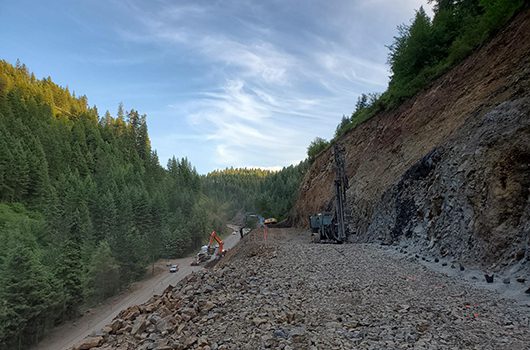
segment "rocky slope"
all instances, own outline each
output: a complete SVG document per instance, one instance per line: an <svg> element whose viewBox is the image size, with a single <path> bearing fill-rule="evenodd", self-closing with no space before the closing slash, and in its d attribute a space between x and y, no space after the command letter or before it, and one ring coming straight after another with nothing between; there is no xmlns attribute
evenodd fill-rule
<svg viewBox="0 0 530 350"><path fill-rule="evenodd" d="M530 205L529 199L530 177L530 97L503 103L486 114L464 126L447 142L431 151L403 174L400 179L385 192L376 206L370 225L365 233L359 233L358 239L367 240L373 238L389 243L399 240L418 241L424 242L427 249L437 247L442 255L451 254L469 262L477 259L488 264L500 262L511 265L523 259L527 251L530 226Z"/></svg>
<svg viewBox="0 0 530 350"><path fill-rule="evenodd" d="M344 135L339 141L346 149L347 174L350 180L347 201L348 226L353 241L413 244L419 250L497 269L522 264L529 257L528 244L530 227L530 10L519 15L490 42L395 111L381 113ZM331 148L318 157L304 179L294 210L294 223L306 227L308 215L332 207L334 173Z"/></svg>
<svg viewBox="0 0 530 350"><path fill-rule="evenodd" d="M308 233L289 229L271 229L266 243L257 232L244 239L225 263L211 270L196 273L147 303L124 310L116 319L99 334L85 340L75 349L153 349L158 350L181 349L379 349L529 349L530 343L529 312L511 302L501 299L493 292L476 289L455 279L433 272L414 262L373 245L319 245L308 243Z"/></svg>

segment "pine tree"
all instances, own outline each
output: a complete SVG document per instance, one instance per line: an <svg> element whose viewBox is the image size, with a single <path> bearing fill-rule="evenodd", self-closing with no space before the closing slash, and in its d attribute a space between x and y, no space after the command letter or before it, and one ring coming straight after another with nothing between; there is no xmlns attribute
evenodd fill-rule
<svg viewBox="0 0 530 350"><path fill-rule="evenodd" d="M431 22L422 6L420 7L411 26L402 26L400 29L400 36L396 38L395 42L390 48L391 51L389 60L393 74L392 81L398 83L417 74L431 62L432 39Z"/></svg>
<svg viewBox="0 0 530 350"><path fill-rule="evenodd" d="M35 253L28 246L19 243L10 247L2 263L0 278L0 345L20 346L37 340L42 331L43 326L56 317L53 312L57 307L57 302L61 299L52 276L50 276L38 260Z"/></svg>
<svg viewBox="0 0 530 350"><path fill-rule="evenodd" d="M54 272L56 278L60 281L62 288L62 292L64 295L63 311L67 318L77 316L78 311L78 307L83 301L82 275L83 271L81 261L81 251L80 242L74 240L74 239L70 239L63 243L61 248L58 267Z"/></svg>
<svg viewBox="0 0 530 350"><path fill-rule="evenodd" d="M83 289L87 300L94 302L100 301L116 293L119 289L119 266L112 255L111 249L107 241L103 240L98 245L91 256L87 271Z"/></svg>
<svg viewBox="0 0 530 350"><path fill-rule="evenodd" d="M0 122L0 200L5 201L9 201L13 200L15 195L15 191L13 181L13 179L9 177L15 174L10 174L9 170L14 161L12 153L9 147L8 148L10 138L6 129L2 127L2 125Z"/></svg>
<svg viewBox="0 0 530 350"><path fill-rule="evenodd" d="M31 148L28 154L28 163L31 169L28 182L27 194L28 202L38 209L44 209L50 197L51 188L51 184L48 173L48 164L42 145L38 139L33 138L31 141Z"/></svg>

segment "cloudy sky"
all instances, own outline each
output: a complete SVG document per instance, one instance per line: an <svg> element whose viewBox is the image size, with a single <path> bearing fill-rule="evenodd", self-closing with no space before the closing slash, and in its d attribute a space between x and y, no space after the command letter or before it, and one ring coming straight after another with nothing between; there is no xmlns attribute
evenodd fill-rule
<svg viewBox="0 0 530 350"><path fill-rule="evenodd" d="M299 162L305 157L307 144L318 135L330 139L343 114L350 114L360 92L384 92L388 81L387 50L399 24L408 22L418 7L426 4L426 0L284 0L179 1L175 0L51 1L0 0L0 57L14 64L17 58L39 77L51 76L56 82L88 97L89 103L97 106L101 115L108 109L114 116L120 101L128 109L133 108L147 114L152 145L164 166L170 156L188 157L201 173L229 166L276 168Z"/></svg>

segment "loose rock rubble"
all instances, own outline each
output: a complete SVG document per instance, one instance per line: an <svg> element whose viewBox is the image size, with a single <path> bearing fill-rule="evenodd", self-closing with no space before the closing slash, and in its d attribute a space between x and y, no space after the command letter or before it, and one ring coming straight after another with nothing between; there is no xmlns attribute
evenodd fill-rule
<svg viewBox="0 0 530 350"><path fill-rule="evenodd" d="M530 349L529 310L500 298L496 294L431 271L421 265L388 253L374 245L319 245L309 243L307 234L288 229L270 229L268 241L262 242L257 232L245 238L236 249L215 268L195 273L145 304L126 309L98 334L88 339L93 346L82 344L75 349L143 349L156 350L183 349L350 349Z"/></svg>

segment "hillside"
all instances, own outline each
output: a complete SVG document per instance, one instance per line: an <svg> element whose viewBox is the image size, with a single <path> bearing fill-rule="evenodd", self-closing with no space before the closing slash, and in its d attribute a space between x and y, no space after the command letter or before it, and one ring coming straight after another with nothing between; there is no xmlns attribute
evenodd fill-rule
<svg viewBox="0 0 530 350"><path fill-rule="evenodd" d="M294 202L301 179L307 168L307 162L303 161L298 164L285 167L276 172L261 169L233 168L227 168L223 170L215 170L202 177L203 190L208 197L225 206L228 214L233 218L236 214L253 213L259 213L266 217L275 217L281 220L287 215Z"/></svg>
<svg viewBox="0 0 530 350"><path fill-rule="evenodd" d="M115 117L108 112L101 117L95 107L90 107L85 96L77 97L66 88L60 87L49 78L38 79L22 64L13 65L0 60L0 243L0 349L26 346L39 340L49 328L65 320L77 317L85 307L95 304L124 289L132 282L144 276L148 264L162 258L181 256L200 245L212 229L224 227L223 212L201 190L201 178L187 159L172 159L165 170L160 164L156 152L151 149L145 116L132 109L126 112L121 105Z"/></svg>
<svg viewBox="0 0 530 350"><path fill-rule="evenodd" d="M454 68L394 110L380 113L348 132L336 141L346 147L346 160L349 189L347 193L347 219L352 242L379 242L387 244L417 244L417 249L436 256L446 256L498 269L503 265L513 265L528 254L528 236L530 232L530 202L529 197L530 175L530 12L527 8L490 41ZM307 226L307 216L332 207L334 176L332 150L328 149L317 158L305 175L293 212L294 222L300 226Z"/></svg>

